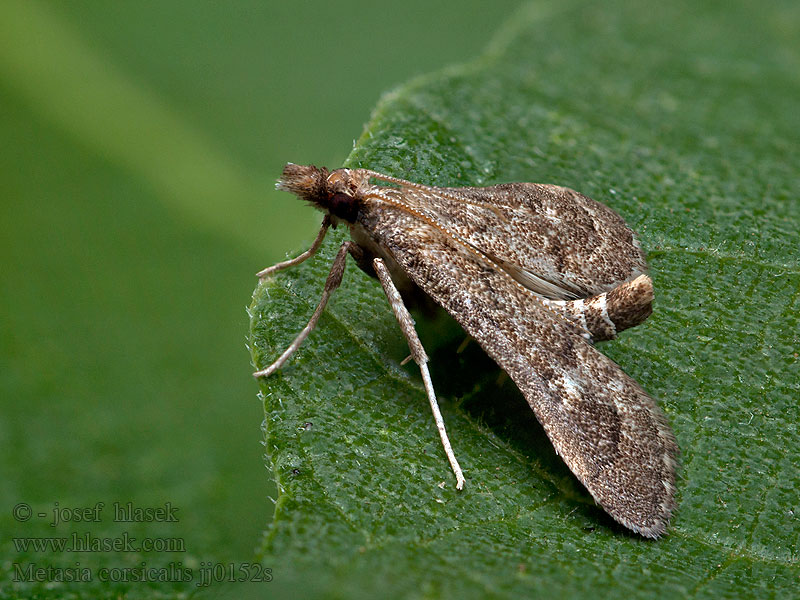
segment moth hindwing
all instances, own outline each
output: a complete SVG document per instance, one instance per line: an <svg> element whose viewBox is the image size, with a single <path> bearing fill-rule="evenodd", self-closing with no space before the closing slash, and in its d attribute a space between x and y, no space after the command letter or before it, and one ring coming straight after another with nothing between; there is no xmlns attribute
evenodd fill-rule
<svg viewBox="0 0 800 600"><path fill-rule="evenodd" d="M287 164L277 186L309 202L326 214L313 247L299 256L259 272L260 278L297 264L315 253L330 225L347 225L352 239L343 243L334 261L319 305L305 328L275 362L254 375L267 376L282 366L315 326L331 293L340 285L348 253L366 273L379 278L421 373L443 445L460 489L465 481L448 439L427 368L428 359L401 298L410 294L424 294L447 311L519 387L559 454L601 507L620 523L643 536L656 538L665 532L675 506L676 441L663 413L642 387L593 346L593 342L613 338L619 331L639 324L651 314L653 290L642 251L634 235L615 211L570 189L553 185L513 183L484 187L439 188L421 185L363 169L328 169Z"/></svg>

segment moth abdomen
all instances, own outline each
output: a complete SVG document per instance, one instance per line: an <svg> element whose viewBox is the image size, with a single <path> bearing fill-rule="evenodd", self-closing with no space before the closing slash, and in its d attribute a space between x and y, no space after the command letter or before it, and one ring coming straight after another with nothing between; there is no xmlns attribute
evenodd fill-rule
<svg viewBox="0 0 800 600"><path fill-rule="evenodd" d="M592 341L602 341L614 339L619 332L639 324L648 318L652 312L652 304L654 297L652 281L647 275L641 274L636 278L621 284L609 291L588 298L567 301L561 300L545 300L546 305L562 313L589 333Z"/></svg>
<svg viewBox="0 0 800 600"><path fill-rule="evenodd" d="M647 275L643 274L636 278L620 285L606 293L606 307L609 318L614 324L617 332L640 324L652 314L652 303L654 299L652 280Z"/></svg>

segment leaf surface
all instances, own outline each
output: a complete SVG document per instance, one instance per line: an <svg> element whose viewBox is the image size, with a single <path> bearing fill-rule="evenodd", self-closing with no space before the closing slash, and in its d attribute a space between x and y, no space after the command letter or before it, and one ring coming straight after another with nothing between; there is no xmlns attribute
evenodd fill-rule
<svg viewBox="0 0 800 600"><path fill-rule="evenodd" d="M603 513L560 461L517 389L473 343L460 351L464 336L449 318L417 318L450 437L467 478L465 491L456 493L415 366L399 366L408 350L379 286L350 263L342 284L312 335L280 373L261 383L265 403L267 457L280 489L274 518L264 539L263 560L275 568L277 588L352 598L391 594L395 597L512 597L539 592L576 597L591 593L615 598L653 593L691 597L734 597L744 587L762 594L790 595L798 584L798 422L800 302L799 113L798 7L774 3L756 12L741 3L721 10L713 4L681 3L648 7L624 3L572 4L558 11L525 4L477 61L413 80L384 96L346 163L432 185L486 185L507 181L534 181L569 186L616 209L640 235L656 287L655 313L645 324L600 347L659 400L673 427L683 454L678 484L679 507L668 535L655 543L628 533ZM330 264L344 231L329 238L318 256L258 287L252 303L251 345L257 366L267 365L290 343L315 308Z"/></svg>

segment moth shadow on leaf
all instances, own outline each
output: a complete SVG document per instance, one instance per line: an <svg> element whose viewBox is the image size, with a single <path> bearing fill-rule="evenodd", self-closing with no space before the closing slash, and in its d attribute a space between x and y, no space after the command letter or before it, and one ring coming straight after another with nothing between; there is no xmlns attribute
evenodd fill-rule
<svg viewBox="0 0 800 600"><path fill-rule="evenodd" d="M543 428L531 410L523 395L514 383L481 348L476 342L467 336L455 320L442 310L433 314L426 312L415 314L417 324L430 359L431 374L438 396L443 400L460 409L483 430L488 430L494 438L490 443L508 449L535 468L525 467L528 472L539 473L570 506L569 511L578 511L585 515L588 522L623 533L627 532L600 508L556 453ZM472 473L489 471L494 465L471 464L468 468ZM520 502L525 503L525 487L520 485ZM464 442L454 438L453 442L457 451ZM413 365L408 365L409 372L413 375ZM502 477L503 464L498 468Z"/></svg>
<svg viewBox="0 0 800 600"><path fill-rule="evenodd" d="M417 324L430 359L431 376L438 396L463 410L467 416L496 437L494 443L506 447L519 456L523 456L546 471L554 486L564 491L571 488L574 492L590 501L590 496L582 488L555 451L545 432L521 392L510 378L483 350L476 341L468 337L457 323L443 310L433 315L417 316ZM412 374L414 366L408 366ZM454 440L455 447L460 443Z"/></svg>

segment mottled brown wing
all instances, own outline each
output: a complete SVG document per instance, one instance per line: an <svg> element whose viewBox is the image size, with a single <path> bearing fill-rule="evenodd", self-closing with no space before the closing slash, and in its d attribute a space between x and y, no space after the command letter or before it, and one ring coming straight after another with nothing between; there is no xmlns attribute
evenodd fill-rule
<svg viewBox="0 0 800 600"><path fill-rule="evenodd" d="M490 258L524 286L548 298L555 299L583 298L607 291L626 281L646 272L645 257L633 233L620 216L607 207L570 189L558 186L528 183L511 183L488 187L434 188L381 176L386 181L397 184L398 188L380 187L380 193L430 219L449 233Z"/></svg>
<svg viewBox="0 0 800 600"><path fill-rule="evenodd" d="M676 441L659 407L633 379L579 335L575 327L546 309L539 298L484 255L445 233L433 222L396 205L368 195L357 222L380 246L386 249L411 279L459 322L520 388L560 455L595 499L616 521L645 536L656 537L664 532L674 506Z"/></svg>

